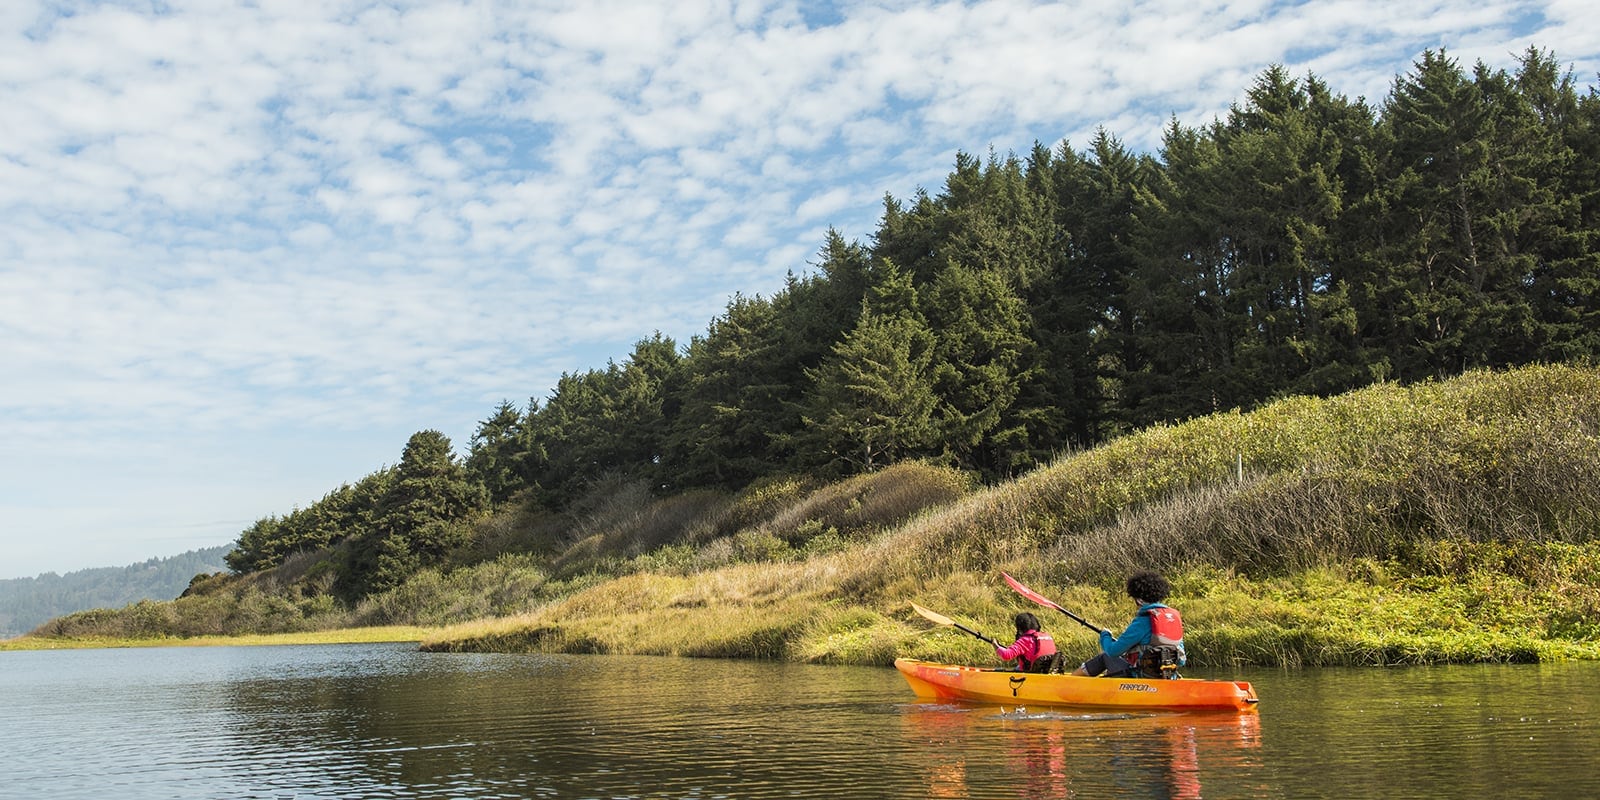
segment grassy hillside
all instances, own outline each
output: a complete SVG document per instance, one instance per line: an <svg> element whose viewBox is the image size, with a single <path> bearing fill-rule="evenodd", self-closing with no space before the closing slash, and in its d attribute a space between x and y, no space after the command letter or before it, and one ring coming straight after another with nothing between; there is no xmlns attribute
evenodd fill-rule
<svg viewBox="0 0 1600 800"><path fill-rule="evenodd" d="M1127 437L997 486L976 488L961 474L929 465L907 464L821 487L802 478L767 483L731 497L705 494L655 500L637 487L608 486L566 519L509 510L481 525L450 568L430 571L355 608L341 608L324 593L329 578L314 553L266 573L218 580L173 603L63 618L41 628L37 636L195 635L223 628L261 632L382 624L448 626L423 643L426 649L641 653L883 664L900 655L992 663L987 645L948 629L934 629L908 608L913 600L1000 637L1018 609L1038 610L1001 582L1002 569L1090 620L1119 630L1133 609L1119 589L1127 571L1149 567L1169 573L1186 619L1193 671L1224 669L1231 664L1373 664L1600 657L1600 384L1600 369L1551 365L1406 387L1383 385L1329 399L1291 398L1250 413L1224 413ZM1044 616L1071 657L1086 657L1096 648L1090 632L1057 615Z"/></svg>
<svg viewBox="0 0 1600 800"><path fill-rule="evenodd" d="M1197 664L1360 664L1479 660L1526 660L1600 656L1600 496L1600 371L1571 367L1539 367L1409 387L1381 386L1326 400L1291 398L1248 414L1227 413L1127 437L1100 449L1069 456L1011 483L924 505L912 518L826 554L693 569L650 569L587 588L522 615L458 626L425 643L426 648L666 653L882 664L901 654L980 661L993 656L976 639L929 627L907 607L914 600L1001 635L1012 612L1029 605L998 580L1003 569L1088 618L1119 629L1132 610L1118 589L1126 571L1147 566L1172 573ZM1095 648L1089 633L1056 616L1071 651L1086 656ZM733 536L759 536L760 525Z"/></svg>

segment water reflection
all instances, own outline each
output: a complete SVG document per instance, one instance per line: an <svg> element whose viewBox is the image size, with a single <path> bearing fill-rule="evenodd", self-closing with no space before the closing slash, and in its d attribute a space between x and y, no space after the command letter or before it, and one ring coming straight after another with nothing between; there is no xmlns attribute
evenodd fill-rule
<svg viewBox="0 0 1600 800"><path fill-rule="evenodd" d="M1018 767L1018 774L1023 776L1019 793L1027 798L1067 796L1069 783L1067 773L1066 738L1063 732L1055 727L1031 730L1022 729L1013 733L1010 745L1010 758Z"/></svg>
<svg viewBox="0 0 1600 800"><path fill-rule="evenodd" d="M492 797L560 796L560 787L543 779L553 774L569 779L617 768L598 747L578 751L567 743L578 741L579 730L567 730L555 741L540 735L561 731L561 719L589 734L606 723L603 715L566 715L566 692L543 697L537 687L560 685L584 669L583 661L541 656L452 656L420 660L405 652L377 674L263 675L229 684L230 730L239 754L276 763L271 787L298 788L299 796Z"/></svg>
<svg viewBox="0 0 1600 800"><path fill-rule="evenodd" d="M1260 719L1257 715L1113 714L930 703L906 705L902 716L907 740L927 749L923 783L926 796L933 798L1110 796L1164 798L1202 798L1206 775L1227 772L1229 788L1252 784L1251 776L1260 769ZM1269 787L1254 781L1263 792Z"/></svg>
<svg viewBox="0 0 1600 800"><path fill-rule="evenodd" d="M1472 797L1489 794L1600 796L1599 664L1364 670L1257 671L1249 675L1263 699L1260 715L1094 714L1059 709L920 703L894 669L650 658L423 654L399 645L0 653L0 796L24 798L732 798L1033 798Z"/></svg>

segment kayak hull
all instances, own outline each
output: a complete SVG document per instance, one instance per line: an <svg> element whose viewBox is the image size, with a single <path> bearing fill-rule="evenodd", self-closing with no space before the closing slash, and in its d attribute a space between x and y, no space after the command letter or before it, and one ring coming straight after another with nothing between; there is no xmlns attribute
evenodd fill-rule
<svg viewBox="0 0 1600 800"><path fill-rule="evenodd" d="M1067 706L1097 709L1254 712L1258 701L1253 687L1245 681L1183 679L1171 680L1127 678L1106 678L1048 674L1031 674L937 663L901 658L894 663L917 696L931 700L962 701L1021 706Z"/></svg>

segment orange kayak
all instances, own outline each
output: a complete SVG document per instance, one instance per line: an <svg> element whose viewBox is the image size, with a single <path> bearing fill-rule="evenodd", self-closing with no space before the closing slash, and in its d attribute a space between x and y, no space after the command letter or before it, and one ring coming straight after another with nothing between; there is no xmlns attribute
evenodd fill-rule
<svg viewBox="0 0 1600 800"><path fill-rule="evenodd" d="M918 697L946 701L956 700L1006 705L1068 706L1103 709L1255 712L1258 699L1250 683L1243 681L1173 679L1102 678L1052 674L1033 674L935 663L901 657L894 663Z"/></svg>

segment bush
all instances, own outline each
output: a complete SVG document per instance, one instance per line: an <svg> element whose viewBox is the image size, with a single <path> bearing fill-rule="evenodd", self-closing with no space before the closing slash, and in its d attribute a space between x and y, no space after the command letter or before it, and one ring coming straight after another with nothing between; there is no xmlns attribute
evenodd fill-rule
<svg viewBox="0 0 1600 800"><path fill-rule="evenodd" d="M446 571L435 569L423 570L398 587L363 599L352 614L352 623L359 625L399 625L442 626L480 618L524 613L541 595L541 588L545 586L546 575L528 556L506 556L492 562Z"/></svg>

